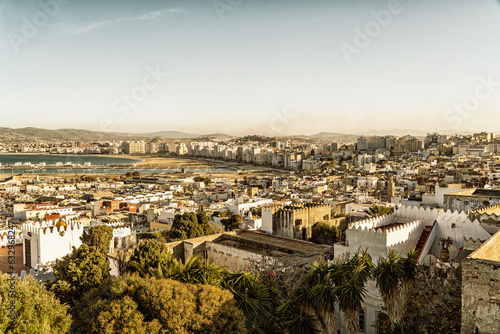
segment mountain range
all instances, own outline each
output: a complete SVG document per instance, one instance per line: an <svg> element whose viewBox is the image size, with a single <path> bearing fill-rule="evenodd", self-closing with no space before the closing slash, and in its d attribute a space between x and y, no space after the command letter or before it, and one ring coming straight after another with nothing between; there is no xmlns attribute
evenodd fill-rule
<svg viewBox="0 0 500 334"><path fill-rule="evenodd" d="M82 141L86 142L95 141L118 140L146 140L154 138L165 139L185 139L208 140L229 140L238 137L220 133L208 134L199 134L176 131L162 131L147 133L133 133L105 132L93 131L81 129L62 129L52 130L33 127L17 128L0 127L0 142L11 143L17 142L58 141ZM355 142L360 135L386 135L403 136L408 134L420 137L425 136L428 132L416 130L391 129L393 130L377 130L355 134L347 134L331 132L322 132L311 135L276 135L276 137L297 138L301 138L346 142ZM442 130L438 133L451 134L457 133L465 135L471 134L474 132L468 131Z"/></svg>

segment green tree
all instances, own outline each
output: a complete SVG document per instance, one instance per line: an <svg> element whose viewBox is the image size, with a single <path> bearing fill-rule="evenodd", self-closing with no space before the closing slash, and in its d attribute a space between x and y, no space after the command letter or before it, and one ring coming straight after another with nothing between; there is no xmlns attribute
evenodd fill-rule
<svg viewBox="0 0 500 334"><path fill-rule="evenodd" d="M177 271L170 276L173 279L186 283L193 283L206 284L221 287L224 279L228 272L225 268L216 265L212 262L207 262L200 253L187 259L186 264L180 264Z"/></svg>
<svg viewBox="0 0 500 334"><path fill-rule="evenodd" d="M373 264L370 256L366 250L360 250L351 258L338 266L338 274L336 280L338 304L345 317L346 329L349 334L356 334L359 330L359 312L361 308L361 304L366 293L366 284L371 275Z"/></svg>
<svg viewBox="0 0 500 334"><path fill-rule="evenodd" d="M242 218L241 216L236 214L232 214L229 218L222 219L221 222L225 227L226 231L232 231L238 227L242 220Z"/></svg>
<svg viewBox="0 0 500 334"><path fill-rule="evenodd" d="M257 331L257 329L265 324L266 320L270 317L273 307L272 295L273 293L271 289L267 287L255 276L246 272L238 272L234 273L227 273L224 278L224 281L221 286L232 292L236 301L236 306L244 313L247 318L246 324L247 328Z"/></svg>
<svg viewBox="0 0 500 334"><path fill-rule="evenodd" d="M406 257L401 257L397 251L391 250L386 257L380 258L376 267L373 272L374 277L378 288L384 302L385 309L389 318L390 324L395 324L400 323L404 314L404 309L407 302L413 286L417 272L417 258L418 254L415 249L411 249L406 252Z"/></svg>
<svg viewBox="0 0 500 334"><path fill-rule="evenodd" d="M417 276L418 270L418 258L419 252L414 248L410 248L406 253L406 257L401 259L401 265L404 273L402 278L401 287L400 300L401 298L401 305L400 309L404 309L408 302L413 288L414 288L415 280ZM399 322L404 314L399 314L395 321Z"/></svg>
<svg viewBox="0 0 500 334"><path fill-rule="evenodd" d="M143 240L136 248L130 258L128 269L132 272L137 272L143 277L150 275L156 276L161 278L165 277L169 277L178 271L181 264L172 255L165 244L154 240Z"/></svg>
<svg viewBox="0 0 500 334"><path fill-rule="evenodd" d="M159 237L158 233L157 233L141 232L143 233L138 233L136 237L137 237L138 240L150 239L155 240Z"/></svg>
<svg viewBox="0 0 500 334"><path fill-rule="evenodd" d="M284 319L284 323L285 329L289 332L295 332L296 328L300 328L306 333L319 332L332 334L337 332L337 326L335 312L335 306L337 302L337 296L336 289L334 285L333 276L338 273L334 268L324 261L315 264L302 278L299 285L292 290L287 301L284 302L278 309Z"/></svg>
<svg viewBox="0 0 500 334"><path fill-rule="evenodd" d="M386 215L391 214L394 212L394 208L383 206L376 205L372 205L369 209L365 210L369 217L377 217Z"/></svg>
<svg viewBox="0 0 500 334"><path fill-rule="evenodd" d="M110 247L110 243L113 238L113 227L106 225L99 225L91 228L87 231L84 232L80 240L85 244L89 246L95 246L103 251L107 251Z"/></svg>
<svg viewBox="0 0 500 334"><path fill-rule="evenodd" d="M323 222L319 222L314 224L312 228L312 234L311 241L315 243L322 244L327 244L332 245L337 242L339 233L337 227L328 224Z"/></svg>
<svg viewBox="0 0 500 334"><path fill-rule="evenodd" d="M197 177L194 177L193 181L196 182L204 182L205 186L207 186L211 183L212 183L211 179L207 177L195 176Z"/></svg>
<svg viewBox="0 0 500 334"><path fill-rule="evenodd" d="M71 317L68 313L68 306L62 304L55 296L53 292L49 291L33 277L27 276L22 279L14 278L15 290L15 309L16 317L15 324L10 323L12 320L9 315L11 296L9 292L11 284L9 280L13 276L0 274L0 332L10 334L40 334L67 333L71 323Z"/></svg>
<svg viewBox="0 0 500 334"><path fill-rule="evenodd" d="M401 264L399 252L395 250L391 250L386 257L381 257L373 273L376 281L376 284L382 297L387 314L392 324L396 321L399 312L398 308L401 306L399 302L400 292L400 286L404 272L403 268Z"/></svg>
<svg viewBox="0 0 500 334"><path fill-rule="evenodd" d="M202 230L203 235L209 235L210 233L210 220L203 208L201 205L196 215L198 224Z"/></svg>
<svg viewBox="0 0 500 334"><path fill-rule="evenodd" d="M203 227L198 223L197 213L191 212L186 212L181 215L175 215L174 219L170 233L171 237L175 239L182 239L193 238L205 235Z"/></svg>
<svg viewBox="0 0 500 334"><path fill-rule="evenodd" d="M69 305L74 305L83 293L103 283L109 276L110 267L108 257L98 247L90 247L83 243L79 248L73 248L72 252L64 257L60 260L56 260L54 267L54 274L55 280L51 285L51 289L54 291L61 301L69 303Z"/></svg>
<svg viewBox="0 0 500 334"><path fill-rule="evenodd" d="M93 290L86 294L78 308L73 327L74 333L86 333L93 334L122 332L128 333L245 333L243 313L236 306L232 294L214 286L182 283L168 279L142 278L136 275L131 276L127 275L116 279L110 279L101 287Z"/></svg>

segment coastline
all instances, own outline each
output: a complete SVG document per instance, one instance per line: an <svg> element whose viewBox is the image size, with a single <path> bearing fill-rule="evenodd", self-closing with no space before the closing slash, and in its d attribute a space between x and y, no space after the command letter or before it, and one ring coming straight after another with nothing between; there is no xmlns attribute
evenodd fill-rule
<svg viewBox="0 0 500 334"><path fill-rule="evenodd" d="M119 155L97 154L71 154L59 153L55 154L47 153L35 153L33 152L23 153L17 152L19 153L0 153L0 156L4 155L6 156L10 155L11 156L49 156L58 157L56 156L65 157L79 157L100 158L98 157L107 158L124 159L135 160L135 162L130 162L131 164L135 163L139 163L145 161L144 159L139 159L138 157L130 155Z"/></svg>

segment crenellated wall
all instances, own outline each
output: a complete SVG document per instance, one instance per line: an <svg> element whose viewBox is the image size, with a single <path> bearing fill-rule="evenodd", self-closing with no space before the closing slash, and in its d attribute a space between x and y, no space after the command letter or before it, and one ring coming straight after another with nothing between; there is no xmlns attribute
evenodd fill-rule
<svg viewBox="0 0 500 334"><path fill-rule="evenodd" d="M422 221L418 220L413 222L405 224L400 225L389 229L384 232L387 233L387 248L392 249L398 250L403 255L408 249L416 246L423 230L425 225Z"/></svg>
<svg viewBox="0 0 500 334"><path fill-rule="evenodd" d="M471 250L473 251L477 249L481 246L482 242L479 238L477 239L472 238L468 238L464 237L463 244L464 251L465 250Z"/></svg>
<svg viewBox="0 0 500 334"><path fill-rule="evenodd" d="M496 214L500 216L500 204L495 204L497 205L492 205L481 208L474 210L469 211L469 213L477 213L484 214L482 213L491 214Z"/></svg>
<svg viewBox="0 0 500 334"><path fill-rule="evenodd" d="M271 205L262 208L262 230L275 235L290 238L305 240L310 239L312 226L319 221L330 221L331 217L331 206L327 204L315 204L308 203L304 204L280 205Z"/></svg>
<svg viewBox="0 0 500 334"><path fill-rule="evenodd" d="M63 222L68 226L57 226L56 222L52 221L32 222L22 224L23 238L23 261L25 265L31 268L35 268L39 265L50 263L61 258L71 252L73 247L78 248L81 244L81 238L83 234L83 227L81 223L76 221L70 221L66 222L63 218ZM30 261L27 261L27 256L29 257Z"/></svg>
<svg viewBox="0 0 500 334"><path fill-rule="evenodd" d="M376 230L362 227L358 228L351 228L346 231L346 242L349 252L352 254L359 250L361 248L368 249L368 251L374 260L381 256L385 256L387 253L387 234L383 233L381 229Z"/></svg>
<svg viewBox="0 0 500 334"><path fill-rule="evenodd" d="M430 252L437 257L439 257L442 246L438 243L441 238L447 239L449 237L453 243L449 248L450 256L451 259L455 258L459 251L464 245L464 238L470 238L484 240L488 239L491 235L481 226L477 220L473 221L473 222L469 220L467 214L464 212L459 213L455 212L445 211L447 212L436 219L436 224L435 229L437 229L436 237Z"/></svg>
<svg viewBox="0 0 500 334"><path fill-rule="evenodd" d="M391 214L387 215L371 218L364 220L358 221L350 224L348 228L375 228L383 226L390 224L394 222L394 214Z"/></svg>
<svg viewBox="0 0 500 334"><path fill-rule="evenodd" d="M425 221L434 221L439 215L442 210L438 209L434 209L419 207L413 207L402 205L398 205L395 209L394 215L398 218L404 218L416 220L417 219Z"/></svg>
<svg viewBox="0 0 500 334"><path fill-rule="evenodd" d="M491 234L493 234L500 230L500 204L498 204L478 209L469 211L469 218L471 221L478 220L481 226Z"/></svg>

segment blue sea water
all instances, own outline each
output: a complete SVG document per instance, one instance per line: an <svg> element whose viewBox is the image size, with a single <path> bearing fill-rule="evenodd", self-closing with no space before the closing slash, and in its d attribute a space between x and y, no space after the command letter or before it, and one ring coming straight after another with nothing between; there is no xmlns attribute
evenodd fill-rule
<svg viewBox="0 0 500 334"><path fill-rule="evenodd" d="M89 162L93 165L123 164L130 164L139 162L140 160L125 158L100 156L98 155L93 156L93 155L88 156L82 155L61 155L39 154L0 154L0 162L2 166L9 165L13 165L17 163L21 163L23 164L29 162L32 164L46 163L46 165L54 165L59 162L63 164L70 162L73 164L79 164L83 165L85 162Z"/></svg>

